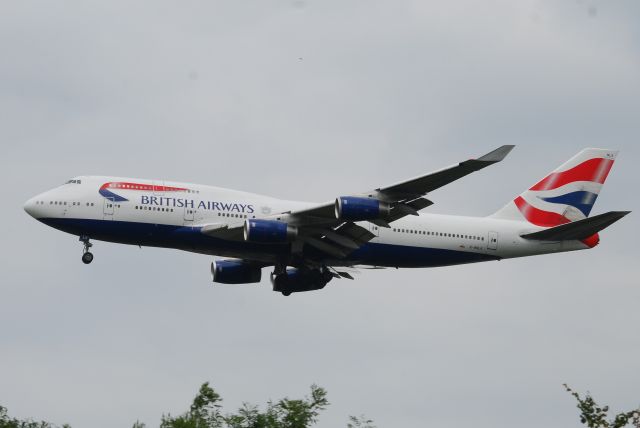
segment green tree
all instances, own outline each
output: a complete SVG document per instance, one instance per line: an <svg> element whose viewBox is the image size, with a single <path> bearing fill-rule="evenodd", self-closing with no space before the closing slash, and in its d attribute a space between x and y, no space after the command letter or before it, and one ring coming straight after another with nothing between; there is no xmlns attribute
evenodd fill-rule
<svg viewBox="0 0 640 428"><path fill-rule="evenodd" d="M266 428L274 426L273 424L268 421L265 414L259 412L258 407L247 403L243 403L242 407L238 410L236 414L227 415L225 419L228 428Z"/></svg>
<svg viewBox="0 0 640 428"><path fill-rule="evenodd" d="M299 400L293 400L286 398L279 401L275 406L275 412L279 417L279 423L278 427L287 428L306 428L316 423L320 412L326 408L329 404L326 390L316 385L311 385L311 396L307 398Z"/></svg>
<svg viewBox="0 0 640 428"><path fill-rule="evenodd" d="M174 418L170 414L162 416L160 428L220 428L224 426L225 421L220 411L222 398L214 389L210 387L208 381L201 386L199 391L194 399L189 411L184 414Z"/></svg>
<svg viewBox="0 0 640 428"><path fill-rule="evenodd" d="M349 419L349 423L347 424L347 428L377 428L373 425L373 421L367 418L363 415L359 416L361 417L350 416Z"/></svg>
<svg viewBox="0 0 640 428"><path fill-rule="evenodd" d="M8 416L8 412L6 408L0 405L0 428L56 428L56 426L50 423L42 421L37 422L30 419L20 420L15 418L11 418ZM70 428L69 425L65 424L61 428Z"/></svg>
<svg viewBox="0 0 640 428"><path fill-rule="evenodd" d="M329 405L326 390L316 385L311 385L311 393L309 397L294 400L287 398L282 399L277 402L269 401L264 412L261 412L257 406L244 403L242 407L234 414L228 414L225 418L228 428L305 428L309 427L317 422L320 412Z"/></svg>
<svg viewBox="0 0 640 428"><path fill-rule="evenodd" d="M170 414L162 415L160 427L165 428L309 428L317 422L321 412L326 409L329 404L326 390L316 385L311 386L310 395L300 399L284 398L276 402L268 401L265 410L261 411L258 406L245 403L234 413L223 415L221 402L223 398L205 382L200 388L188 411L175 417ZM6 408L0 406L0 428L57 428L46 422L36 422L29 420L22 421L8 417ZM351 416L347 428L375 428L370 420L363 416L358 418ZM132 428L145 428L145 424L136 420ZM71 428L66 425L61 428Z"/></svg>
<svg viewBox="0 0 640 428"><path fill-rule="evenodd" d="M640 428L640 408L625 412L620 413L610 419L608 415L609 410L609 406L599 406L588 392L583 399L577 392L573 390L566 384L564 384L565 389L578 401L577 407L580 411L580 422L591 428L622 428L630 425L635 428Z"/></svg>

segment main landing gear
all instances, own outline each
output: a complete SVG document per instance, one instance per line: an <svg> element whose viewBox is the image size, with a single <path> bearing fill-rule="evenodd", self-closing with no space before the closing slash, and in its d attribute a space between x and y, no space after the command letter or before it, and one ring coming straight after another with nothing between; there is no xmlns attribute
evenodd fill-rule
<svg viewBox="0 0 640 428"><path fill-rule="evenodd" d="M89 250L93 245L90 241L89 237L84 235L79 237L79 239L84 245L83 253L82 258L82 262L85 264L90 264L93 260L94 256L93 255Z"/></svg>

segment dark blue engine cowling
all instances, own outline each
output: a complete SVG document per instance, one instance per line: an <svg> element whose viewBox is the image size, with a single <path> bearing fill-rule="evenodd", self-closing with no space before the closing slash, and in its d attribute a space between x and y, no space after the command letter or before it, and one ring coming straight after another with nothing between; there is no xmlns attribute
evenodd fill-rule
<svg viewBox="0 0 640 428"><path fill-rule="evenodd" d="M336 199L335 206L335 213L337 218L345 220L355 221L372 220L377 219L389 214L390 210L390 204L371 198L343 196Z"/></svg>
<svg viewBox="0 0 640 428"><path fill-rule="evenodd" d="M254 266L242 260L214 260L211 265L212 282L227 284L234 284L257 283L261 281L261 268L257 266Z"/></svg>
<svg viewBox="0 0 640 428"><path fill-rule="evenodd" d="M308 269L288 268L286 272L272 277L273 290L288 295L294 292L302 292L322 289L333 277L327 268L315 269Z"/></svg>
<svg viewBox="0 0 640 428"><path fill-rule="evenodd" d="M258 219L247 219L244 228L244 239L247 241L263 243L282 243L292 240L297 234L297 228L281 221Z"/></svg>

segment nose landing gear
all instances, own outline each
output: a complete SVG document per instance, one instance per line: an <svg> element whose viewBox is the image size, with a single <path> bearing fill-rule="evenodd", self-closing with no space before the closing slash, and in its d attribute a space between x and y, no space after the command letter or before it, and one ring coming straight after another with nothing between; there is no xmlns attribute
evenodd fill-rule
<svg viewBox="0 0 640 428"><path fill-rule="evenodd" d="M79 239L84 245L83 253L82 258L82 262L85 264L90 264L93 260L94 256L89 250L93 245L90 241L89 237L84 235L79 237Z"/></svg>

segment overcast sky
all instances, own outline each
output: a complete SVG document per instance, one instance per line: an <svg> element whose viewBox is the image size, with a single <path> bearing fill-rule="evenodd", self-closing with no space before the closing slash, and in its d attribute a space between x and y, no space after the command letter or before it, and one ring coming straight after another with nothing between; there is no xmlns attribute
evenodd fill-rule
<svg viewBox="0 0 640 428"><path fill-rule="evenodd" d="M270 398L303 396L313 382L328 388L331 405L318 424L322 428L345 426L349 414L366 414L382 427L579 427L575 402L562 388L564 381L621 411L640 404L640 268L638 263L640 131L640 4L637 0L409 1L259 0L249 1L75 1L41 2L24 0L0 2L0 176L3 182L2 237L0 241L0 401L14 416L43 419L76 427L128 427L137 419L156 427L163 412L184 412L202 382L211 381L231 411L244 400L261 404ZM593 212L637 210L601 234L602 244L590 251L437 269L364 272L354 281L334 281L322 291L284 297L271 291L267 278L258 286L213 286L209 279L209 256L96 242L94 264L83 266L78 239L36 222L21 209L24 201L79 174L102 174L204 183L293 199L322 201L418 175L484 153L503 144L518 145L506 161L432 193L432 212L487 216L584 147L616 148L622 151Z"/></svg>

